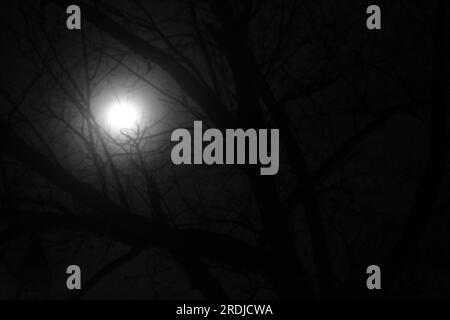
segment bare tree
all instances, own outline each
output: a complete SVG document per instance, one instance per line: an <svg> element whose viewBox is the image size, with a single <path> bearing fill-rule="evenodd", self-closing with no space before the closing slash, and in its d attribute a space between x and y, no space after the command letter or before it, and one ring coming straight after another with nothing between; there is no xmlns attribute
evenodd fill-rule
<svg viewBox="0 0 450 320"><path fill-rule="evenodd" d="M364 3L352 5L334 1L174 1L166 4L136 0L126 4L99 1L82 3L83 30L67 33L60 15L69 4L59 0L22 3L11 10L23 24L4 19L8 36L15 40L10 49L28 70L13 83L1 86L2 213L1 248L8 252L20 235L40 233L51 252L50 238L56 237L70 249L64 260L83 255L86 243L98 243L105 255L87 284L79 299L117 270L148 259L147 271L157 296L169 297L171 282L179 294L191 285L207 298L277 297L287 299L365 295L365 267L376 262L386 271L386 288L395 288L395 280L418 253L421 236L440 204L438 197L445 180L447 157L447 50L443 25L447 11L444 1L419 15L416 5L385 4L385 16L407 16L387 25L389 32L374 34L363 29ZM261 176L254 166L214 167L175 167L170 161L170 134L176 127L190 128L198 118L215 128L280 128L282 168L277 176ZM146 117L132 128L113 132L102 124L102 108L108 96L118 100L144 92ZM403 185L413 197L406 202L398 186ZM410 70L407 58L415 62L415 70ZM402 44L394 37L404 32ZM163 264L164 276L157 272Z"/></svg>

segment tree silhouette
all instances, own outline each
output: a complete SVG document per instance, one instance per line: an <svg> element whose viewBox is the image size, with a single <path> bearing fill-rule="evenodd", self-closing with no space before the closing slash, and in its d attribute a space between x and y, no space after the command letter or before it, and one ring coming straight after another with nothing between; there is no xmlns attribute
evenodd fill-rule
<svg viewBox="0 0 450 320"><path fill-rule="evenodd" d="M108 285L121 269L137 274L143 265L147 273L138 277L142 282L150 278L157 297L200 296L211 299L276 297L283 299L349 297L407 296L408 286L425 287L413 269L427 262L420 248L438 241L424 235L438 221L446 224L445 179L448 149L446 2L436 1L427 8L410 3L380 1L383 9L383 30L365 30L365 9L369 3L345 4L338 1L182 1L80 2L83 30L69 32L64 25L66 0L26 2L11 6L3 19L5 39L9 45L3 60L10 82L1 82L1 134L2 170L0 247L8 265L20 258L9 258L21 236L39 233L49 251L65 246L64 252L48 254L54 270L74 259L79 259L92 270L83 290L70 297L102 296L101 284ZM170 161L170 132L179 127L191 128L194 119L216 128L280 128L280 173L275 176L261 176L255 165L175 167ZM102 110L106 97L143 95L144 109L151 115L131 129L112 132L102 124ZM383 272L383 292L372 294L365 285L367 265L379 264ZM89 243L105 256L100 263L86 257ZM51 295L66 297L63 280ZM433 274L431 263L425 271ZM439 258L446 265L449 259Z"/></svg>

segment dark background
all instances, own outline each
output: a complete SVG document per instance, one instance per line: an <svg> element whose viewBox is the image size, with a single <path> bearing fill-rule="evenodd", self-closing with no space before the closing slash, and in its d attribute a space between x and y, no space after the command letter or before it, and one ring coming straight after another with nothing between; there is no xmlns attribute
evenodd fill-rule
<svg viewBox="0 0 450 320"><path fill-rule="evenodd" d="M5 299L207 299L420 298L448 298L450 293L448 165L448 4L444 1L376 1L382 11L382 30L366 29L366 8L372 2L343 0L159 1L78 1L82 14L82 30L66 30L66 1L17 1L1 5L0 151L0 298ZM259 166L174 166L170 160L170 132L179 127L191 128L195 119L216 128L280 128L280 170L276 176L259 176ZM102 126L102 116L108 101L117 96L139 100L144 114L138 128L113 134ZM75 263L82 269L82 291L66 290L66 268ZM366 289L366 266L380 265L382 290L370 291Z"/></svg>

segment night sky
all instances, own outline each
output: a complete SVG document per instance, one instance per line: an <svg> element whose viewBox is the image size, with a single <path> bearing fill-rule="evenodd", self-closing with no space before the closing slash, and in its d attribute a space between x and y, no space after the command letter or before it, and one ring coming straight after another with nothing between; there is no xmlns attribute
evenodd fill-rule
<svg viewBox="0 0 450 320"><path fill-rule="evenodd" d="M16 1L1 5L0 102L0 299L379 299L447 299L450 295L450 232L448 176L449 119L448 112L449 9L446 1L351 1L339 0L159 1L73 1ZM194 120L225 133L226 129L279 129L279 172L274 175L260 175L260 164L175 164L171 161L172 131L184 128L193 134ZM67 266L78 265L82 271L81 291L66 288ZM71 3L81 7L81 30L68 30L66 9ZM381 29L368 30L366 8L373 3L381 7ZM368 290L366 268L376 264L381 269L381 289Z"/></svg>

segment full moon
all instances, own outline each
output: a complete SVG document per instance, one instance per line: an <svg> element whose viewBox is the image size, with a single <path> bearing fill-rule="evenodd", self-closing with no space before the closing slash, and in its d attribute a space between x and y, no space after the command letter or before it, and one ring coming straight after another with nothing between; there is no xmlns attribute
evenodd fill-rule
<svg viewBox="0 0 450 320"><path fill-rule="evenodd" d="M138 109L134 104L127 102L122 102L116 101L108 108L107 115L106 119L109 126L114 129L118 130L127 129L131 129L135 127L138 123L139 119L139 113Z"/></svg>

